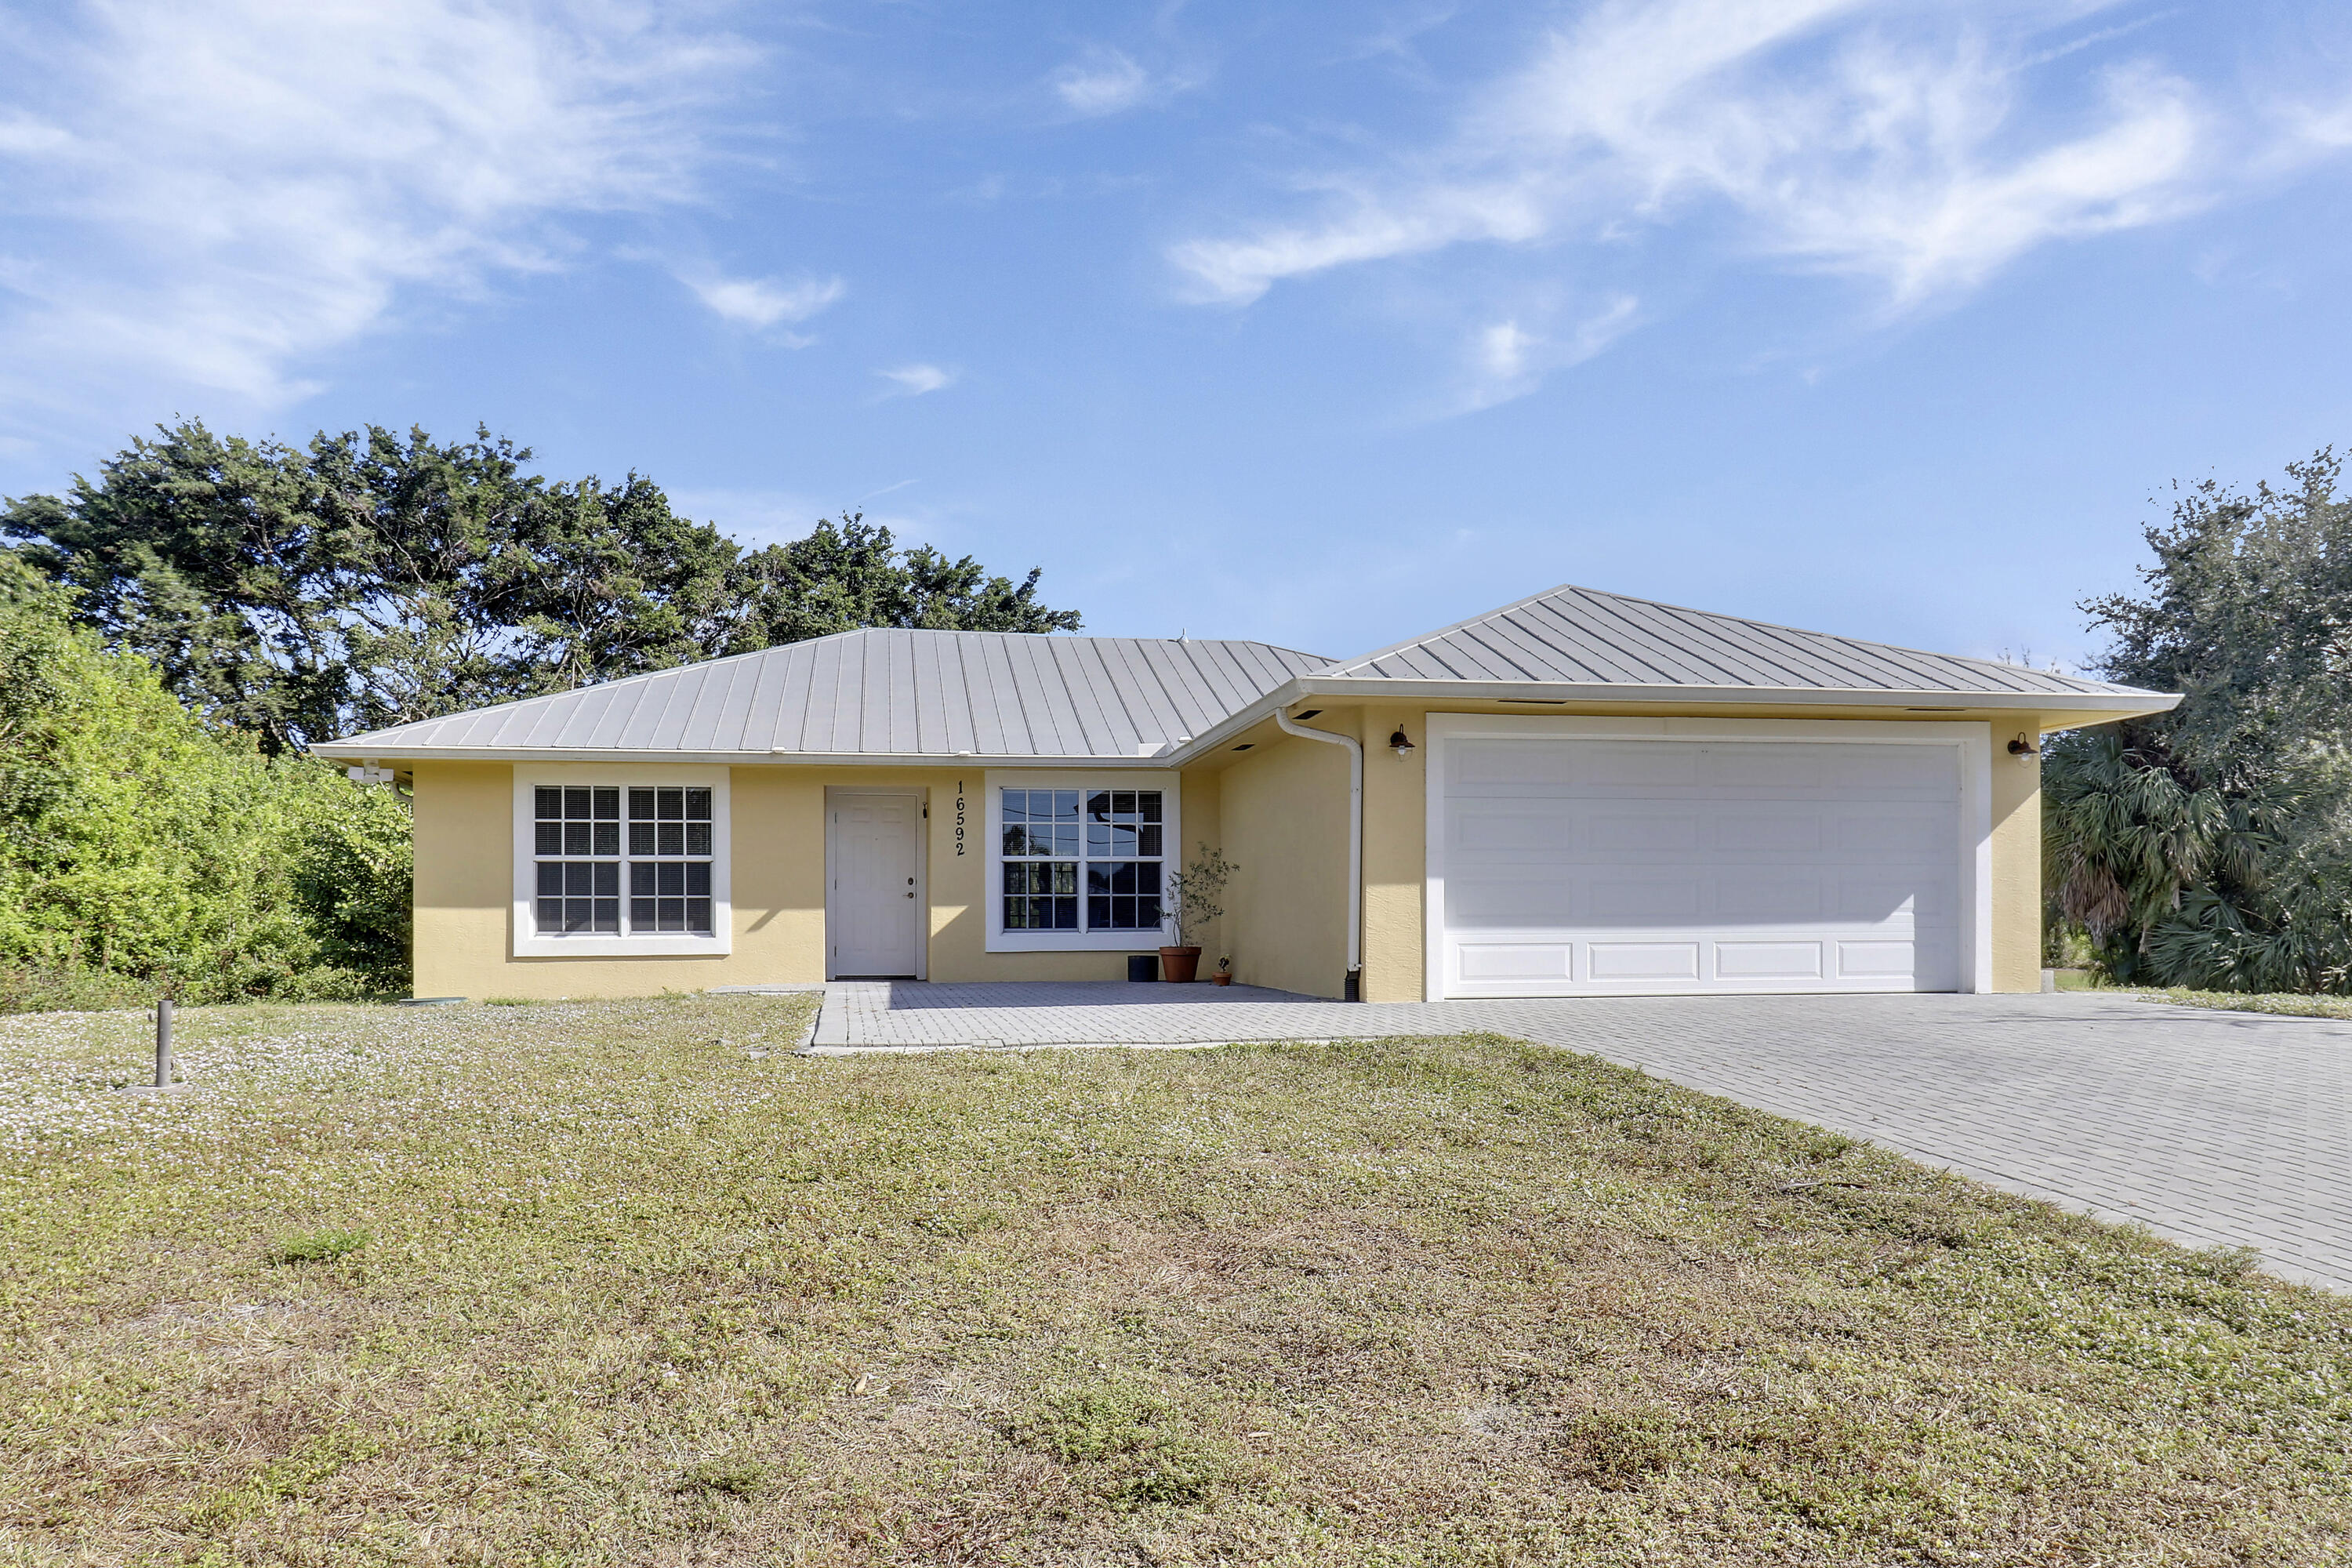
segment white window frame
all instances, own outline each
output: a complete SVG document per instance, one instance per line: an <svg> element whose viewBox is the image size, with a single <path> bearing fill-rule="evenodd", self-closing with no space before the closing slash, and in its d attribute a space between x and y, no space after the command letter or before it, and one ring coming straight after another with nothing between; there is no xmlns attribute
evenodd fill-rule
<svg viewBox="0 0 2352 1568"><path fill-rule="evenodd" d="M1956 752L1959 772L1958 829L1952 851L1959 896L1959 989L1962 994L1991 991L1992 928L1990 782L1991 756L1990 725L1983 721L1638 718L1430 713L1423 718L1427 756L1425 766L1424 995L1435 1000L1448 996L1449 978L1444 954L1445 760L1450 742L1465 740L1525 738L1905 744L1942 746Z"/></svg>
<svg viewBox="0 0 2352 1568"><path fill-rule="evenodd" d="M575 764L516 766L513 800L513 886L511 953L514 957L604 958L636 956L728 955L732 952L730 802L727 768ZM713 845L711 858L712 931L709 935L685 932L542 934L536 930L535 788L567 785L706 787L712 791ZM625 904L629 895L625 884L620 893Z"/></svg>
<svg viewBox="0 0 2352 1568"><path fill-rule="evenodd" d="M1163 795L1162 881L1181 865L1181 774L1172 770L1064 771L987 770L983 775L986 923L984 950L991 952L1154 952L1166 942L1166 921L1159 931L1006 931L1003 924L1003 795L1005 789L1158 790Z"/></svg>

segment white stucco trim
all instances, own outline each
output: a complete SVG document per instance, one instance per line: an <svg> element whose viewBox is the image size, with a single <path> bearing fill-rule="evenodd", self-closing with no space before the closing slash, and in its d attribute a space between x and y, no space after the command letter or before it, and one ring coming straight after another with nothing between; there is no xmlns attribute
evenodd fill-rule
<svg viewBox="0 0 2352 1568"><path fill-rule="evenodd" d="M1990 725L1980 721L1622 718L1430 713L1426 715L1424 944L1424 997L1442 1000L1448 993L1444 957L1444 847L1446 752L1451 742L1475 739L1707 740L1946 745L1957 750L1959 763L1958 831L1953 851L1958 873L1961 990L1981 994L1992 990Z"/></svg>
<svg viewBox="0 0 2352 1568"><path fill-rule="evenodd" d="M644 956L728 955L732 952L731 885L731 805L727 768L596 764L539 764L514 768L511 955L518 958L605 958ZM535 930L536 856L533 850L534 787L565 785L708 787L712 790L713 852L711 858L712 934L682 933L542 935Z"/></svg>
<svg viewBox="0 0 2352 1568"><path fill-rule="evenodd" d="M1181 775L1175 771L1036 770L991 770L982 774L984 806L971 814L982 823L982 835L973 851L984 855L985 951L992 952L1156 952L1165 940L1164 931L1008 932L1003 927L1002 858L998 851L1003 842L1003 792L1008 788L1160 790L1163 796L1163 878L1182 865Z"/></svg>

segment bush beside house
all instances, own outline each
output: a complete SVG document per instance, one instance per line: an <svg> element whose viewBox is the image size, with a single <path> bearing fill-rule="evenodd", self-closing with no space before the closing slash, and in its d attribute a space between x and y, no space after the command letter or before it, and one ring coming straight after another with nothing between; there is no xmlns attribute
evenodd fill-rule
<svg viewBox="0 0 2352 1568"><path fill-rule="evenodd" d="M409 828L405 804L386 789L358 790L333 767L299 756L264 757L251 737L197 717L164 689L153 666L136 654L106 651L93 633L72 625L70 595L0 553L0 1008L124 1005L166 991L191 1003L257 997L331 998L405 990L408 966Z"/></svg>

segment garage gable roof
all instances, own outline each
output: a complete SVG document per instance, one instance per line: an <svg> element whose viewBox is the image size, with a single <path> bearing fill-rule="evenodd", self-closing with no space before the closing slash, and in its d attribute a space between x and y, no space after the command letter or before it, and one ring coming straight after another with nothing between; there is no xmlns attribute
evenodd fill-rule
<svg viewBox="0 0 2352 1568"><path fill-rule="evenodd" d="M2137 689L1996 661L1944 655L1813 632L1563 584L1478 616L1315 672L1321 682L1464 682L1921 693L2154 697Z"/></svg>
<svg viewBox="0 0 2352 1568"><path fill-rule="evenodd" d="M353 736L317 749L332 757L528 753L553 757L625 753L842 757L896 756L1137 759L1172 748L1289 680L1329 663L1319 657L1252 641L1125 638L905 629L861 629Z"/></svg>

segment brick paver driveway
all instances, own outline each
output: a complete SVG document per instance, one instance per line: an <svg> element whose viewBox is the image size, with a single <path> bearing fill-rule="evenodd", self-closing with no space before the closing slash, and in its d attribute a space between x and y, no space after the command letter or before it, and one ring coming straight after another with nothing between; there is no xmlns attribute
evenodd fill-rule
<svg viewBox="0 0 2352 1568"><path fill-rule="evenodd" d="M2189 1009L2109 995L1628 998L1349 1005L1241 987L851 983L829 986L814 1044L819 1050L890 1046L1186 1043L1495 1031L1582 1051L1782 1115L1864 1137L2007 1189L2153 1228L2189 1244L2254 1247L2278 1276L2352 1289L2352 1024Z"/></svg>

